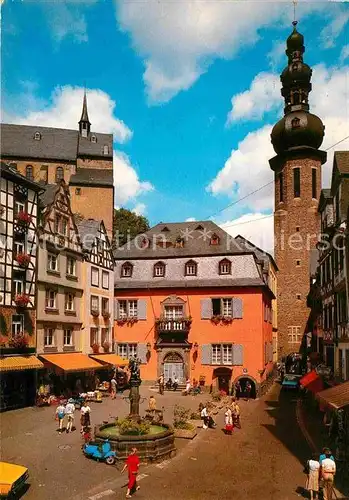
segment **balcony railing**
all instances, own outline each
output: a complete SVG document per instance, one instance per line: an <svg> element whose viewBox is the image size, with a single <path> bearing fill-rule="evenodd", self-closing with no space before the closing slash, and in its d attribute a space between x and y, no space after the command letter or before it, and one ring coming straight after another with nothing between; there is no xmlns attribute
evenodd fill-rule
<svg viewBox="0 0 349 500"><path fill-rule="evenodd" d="M158 318L156 321L156 329L158 333L165 332L178 332L176 331L184 332L188 332L192 321L190 318L180 318L174 319Z"/></svg>
<svg viewBox="0 0 349 500"><path fill-rule="evenodd" d="M339 341L349 341L349 322L345 322L347 321L340 323L338 326L338 337Z"/></svg>

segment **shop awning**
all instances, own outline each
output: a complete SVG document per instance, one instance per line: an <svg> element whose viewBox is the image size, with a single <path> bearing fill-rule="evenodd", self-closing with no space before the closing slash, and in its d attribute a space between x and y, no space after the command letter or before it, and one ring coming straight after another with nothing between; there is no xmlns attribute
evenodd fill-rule
<svg viewBox="0 0 349 500"><path fill-rule="evenodd" d="M349 405L349 381L344 383L343 383L333 387L320 392L316 396L320 403L325 405L330 406L336 409L340 409L344 407Z"/></svg>
<svg viewBox="0 0 349 500"><path fill-rule="evenodd" d="M40 355L45 361L50 363L67 372L78 371L84 371L97 369L101 368L101 364L84 354L80 353L63 353L65 354L60 354Z"/></svg>
<svg viewBox="0 0 349 500"><path fill-rule="evenodd" d="M13 356L5 357L0 359L0 372L22 370L35 369L39 369L44 367L43 363L35 356L31 355L32 356Z"/></svg>
<svg viewBox="0 0 349 500"><path fill-rule="evenodd" d="M117 366L126 366L129 364L129 360L123 358L116 354L110 353L111 354L97 355L91 355L91 359L92 358L102 363L104 363Z"/></svg>
<svg viewBox="0 0 349 500"><path fill-rule="evenodd" d="M312 370L312 371L303 376L300 380L300 384L308 390L314 393L317 393L323 390L323 383L322 379L315 370Z"/></svg>

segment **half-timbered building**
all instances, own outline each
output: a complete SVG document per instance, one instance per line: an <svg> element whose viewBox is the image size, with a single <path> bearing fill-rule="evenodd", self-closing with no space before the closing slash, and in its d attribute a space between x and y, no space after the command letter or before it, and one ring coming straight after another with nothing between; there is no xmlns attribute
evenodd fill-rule
<svg viewBox="0 0 349 500"><path fill-rule="evenodd" d="M35 357L36 337L36 308L37 254L37 238L36 234L38 218L38 197L41 187L37 184L29 180L4 163L1 164L0 243L0 347L1 351L0 362L0 374L1 388L0 409L7 409L34 404L36 380L36 370L43 364Z"/></svg>
<svg viewBox="0 0 349 500"><path fill-rule="evenodd" d="M97 359L114 365L113 348L113 324L114 320L113 307L114 285L114 261L108 236L103 221L89 219L80 221L77 225L84 254L84 263L82 277L83 288L85 292L82 310L83 332L83 351L92 354Z"/></svg>

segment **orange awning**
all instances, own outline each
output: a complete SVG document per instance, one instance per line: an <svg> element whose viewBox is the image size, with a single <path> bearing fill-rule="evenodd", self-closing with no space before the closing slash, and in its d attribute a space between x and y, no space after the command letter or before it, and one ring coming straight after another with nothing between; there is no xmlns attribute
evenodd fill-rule
<svg viewBox="0 0 349 500"><path fill-rule="evenodd" d="M126 366L129 364L129 360L123 358L116 354L110 353L112 354L96 355L91 355L92 358L100 362L112 365L121 366Z"/></svg>
<svg viewBox="0 0 349 500"><path fill-rule="evenodd" d="M317 393L323 389L323 383L322 379L315 370L312 370L312 371L303 376L300 380L300 384L308 390L314 393Z"/></svg>
<svg viewBox="0 0 349 500"><path fill-rule="evenodd" d="M80 353L64 353L62 354L55 354L41 355L41 358L50 363L67 372L74 371L81 371L92 370L101 368L101 364L96 362L88 356L84 354Z"/></svg>
<svg viewBox="0 0 349 500"><path fill-rule="evenodd" d="M7 371L25 370L32 369L39 369L44 367L43 363L34 355L27 356L13 356L5 357L0 359L0 372Z"/></svg>
<svg viewBox="0 0 349 500"><path fill-rule="evenodd" d="M348 381L322 391L317 394L316 397L322 404L330 406L336 409L340 409L344 407L349 405L349 381Z"/></svg>

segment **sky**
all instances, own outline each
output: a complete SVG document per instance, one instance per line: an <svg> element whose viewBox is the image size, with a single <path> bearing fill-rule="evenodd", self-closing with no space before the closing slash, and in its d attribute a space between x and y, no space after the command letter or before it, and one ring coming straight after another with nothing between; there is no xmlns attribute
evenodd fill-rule
<svg viewBox="0 0 349 500"><path fill-rule="evenodd" d="M93 131L114 133L115 207L123 206L147 217L151 223L212 219L233 235L242 234L269 252L273 246L273 177L268 160L275 155L270 142L271 127L282 117L283 109L279 76L287 61L284 51L287 37L291 33L294 10L292 2L274 2L239 0L61 0L54 2L27 0L2 1L1 63L1 109L3 122L29 124L77 129L85 86L87 90L88 108ZM325 137L321 149L328 149L328 160L323 169L323 187L329 187L334 150L349 149L349 139L331 147L349 134L349 3L328 1L316 2L303 1L297 4L298 29L305 37L305 60L313 69L313 90L310 95L311 111L321 117L325 125Z"/></svg>

